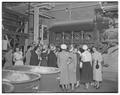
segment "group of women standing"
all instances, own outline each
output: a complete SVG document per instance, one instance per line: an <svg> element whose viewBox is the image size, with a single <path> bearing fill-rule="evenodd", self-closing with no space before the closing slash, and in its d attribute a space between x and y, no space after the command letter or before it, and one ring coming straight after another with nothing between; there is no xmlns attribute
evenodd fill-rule
<svg viewBox="0 0 120 95"><path fill-rule="evenodd" d="M4 67L16 65L27 65L42 66L57 67L57 58L55 50L56 50L55 46L51 44L49 48L48 47L47 45L43 45L45 46L38 44L40 45L36 44L32 44L32 45L27 47L27 50L25 54L23 54L22 50L18 47L15 48L15 52L11 47L6 53L4 57L5 57L5 62Z"/></svg>
<svg viewBox="0 0 120 95"><path fill-rule="evenodd" d="M100 81L102 81L102 64L101 64L103 60L102 57L101 53L98 52L95 47L92 48L93 52L91 53L89 50L87 45L83 45L83 52L80 52L77 48L77 47L70 46L72 47L68 50L67 49L67 45L63 44L61 46L62 51L58 54L57 59L58 59L57 61L58 67L59 67L61 72L60 75L60 84L65 91L65 89L69 89L71 88L73 90L81 84L79 83L83 83L85 84L85 88L87 88L88 90L89 84L94 84L95 87L98 88L100 87Z"/></svg>
<svg viewBox="0 0 120 95"><path fill-rule="evenodd" d="M90 52L90 50L87 45L83 45L82 50L79 50L77 46L76 46L71 45L70 48L66 46L68 45L62 44L61 47L57 48L52 44L50 44L49 48L46 44L45 46L40 45L36 45L28 46L27 51L24 55L20 49L21 48L16 47L14 54L12 49L11 49L6 53L5 58L6 61L5 66L12 66L14 61L15 64L13 65L28 65L43 66L54 67L58 67L60 70L60 86L64 89L70 89L70 87L73 91L75 88L80 86L80 83L84 83L86 88L88 89L89 85L90 84L94 84L95 87L98 88L100 87L100 81L102 81L102 64L101 64L103 60L101 53L97 51L95 47L92 48L92 51L94 52Z"/></svg>

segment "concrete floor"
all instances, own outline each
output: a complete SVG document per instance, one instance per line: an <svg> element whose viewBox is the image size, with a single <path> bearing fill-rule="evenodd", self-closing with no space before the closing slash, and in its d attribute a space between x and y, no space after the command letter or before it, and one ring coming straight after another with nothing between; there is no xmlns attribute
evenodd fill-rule
<svg viewBox="0 0 120 95"><path fill-rule="evenodd" d="M101 88L97 89L96 89L92 86L91 86L87 89L86 90L83 84L81 84L81 86L77 88L73 91L69 90L67 92L63 91L60 89L58 89L60 90L56 92L56 91L54 92L59 93L118 93L118 83L114 81L107 80L103 80L103 82ZM53 93L52 90L51 92ZM44 92L46 92L45 90ZM49 94L49 91L48 92Z"/></svg>
<svg viewBox="0 0 120 95"><path fill-rule="evenodd" d="M82 93L86 92L90 92L93 93L91 92L97 93L101 92L99 93L103 92L101 93L109 93L107 92L112 93L117 93L118 91L118 86L117 82L108 80L104 80L100 89L96 89L92 86L91 85L87 91L84 87L84 85L80 85L82 86L78 88L74 91L77 92L84 92Z"/></svg>

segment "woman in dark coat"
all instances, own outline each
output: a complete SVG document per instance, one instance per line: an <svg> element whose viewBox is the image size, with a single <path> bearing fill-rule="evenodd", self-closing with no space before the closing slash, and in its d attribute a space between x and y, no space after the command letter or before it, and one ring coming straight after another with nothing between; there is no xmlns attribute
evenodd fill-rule
<svg viewBox="0 0 120 95"><path fill-rule="evenodd" d="M76 86L77 88L80 84L80 53L79 55L80 51L78 51L77 47L74 48L74 52L77 56L77 60L76 71L76 76L77 82Z"/></svg>
<svg viewBox="0 0 120 95"><path fill-rule="evenodd" d="M50 67L58 67L57 64L57 57L55 53L54 54L55 48L55 46L51 45L50 46L50 50L48 54L48 60L47 65Z"/></svg>
<svg viewBox="0 0 120 95"><path fill-rule="evenodd" d="M31 49L31 56L30 61L30 65L36 65L36 67L39 63L38 55L37 55L36 51L38 47L37 45L32 51Z"/></svg>

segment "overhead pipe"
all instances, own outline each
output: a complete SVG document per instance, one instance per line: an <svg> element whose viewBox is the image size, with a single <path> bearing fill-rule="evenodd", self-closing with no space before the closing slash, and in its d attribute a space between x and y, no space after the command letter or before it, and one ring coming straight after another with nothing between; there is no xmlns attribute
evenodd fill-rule
<svg viewBox="0 0 120 95"><path fill-rule="evenodd" d="M80 8L90 7L100 5L98 4L93 4L93 5L81 6L75 7L71 7L71 9L75 9ZM63 11L67 9L65 8L62 9L50 10L50 12Z"/></svg>
<svg viewBox="0 0 120 95"><path fill-rule="evenodd" d="M41 13L39 13L39 16L49 19L55 19L55 17L45 14ZM35 14L32 12L26 12L26 14L33 15Z"/></svg>

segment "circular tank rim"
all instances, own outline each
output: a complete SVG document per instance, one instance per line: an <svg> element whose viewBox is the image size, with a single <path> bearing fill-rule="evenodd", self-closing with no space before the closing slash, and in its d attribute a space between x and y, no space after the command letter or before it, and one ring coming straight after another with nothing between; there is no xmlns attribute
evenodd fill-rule
<svg viewBox="0 0 120 95"><path fill-rule="evenodd" d="M37 66L31 66L25 65L27 66L10 66L3 69L8 70L12 70L14 69L8 67L14 67L12 68L18 67L22 67L31 68L31 69L36 67L40 68L38 67L48 68L52 68L59 69L55 72L53 72L51 73L52 72L46 73L36 72L32 71L28 70L30 71L24 71L16 70L14 71L27 72L36 73L42 75L47 75L60 73L60 72L59 68L53 67L40 66L39 67Z"/></svg>
<svg viewBox="0 0 120 95"><path fill-rule="evenodd" d="M28 74L36 75L37 77L31 80L24 81L20 82L16 81L18 82L9 81L7 82L14 84L20 84L32 82L38 80L42 79L41 78L41 75L33 72L25 72L13 70L4 70L6 69L2 70L2 72L6 71L7 73L7 71L12 72L18 72ZM4 81L4 80L3 79L3 81Z"/></svg>
<svg viewBox="0 0 120 95"><path fill-rule="evenodd" d="M2 85L4 84L8 86L9 86L10 89L4 92L1 93L9 93L14 91L14 85L10 84L12 83L2 81ZM3 88L4 87L2 87L2 88Z"/></svg>

